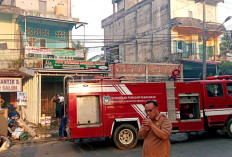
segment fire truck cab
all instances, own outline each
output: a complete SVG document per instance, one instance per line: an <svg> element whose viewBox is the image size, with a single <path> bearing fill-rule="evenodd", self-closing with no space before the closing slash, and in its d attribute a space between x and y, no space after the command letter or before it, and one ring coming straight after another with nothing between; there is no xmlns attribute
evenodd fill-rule
<svg viewBox="0 0 232 157"><path fill-rule="evenodd" d="M121 149L128 149L132 148L137 144L138 138L138 131L141 125L142 121L146 116L144 105L149 100L157 100L159 111L168 117L172 123L173 127L172 132L188 132L204 130L210 130L221 129L226 132L232 139L232 80L211 80L187 82L167 82L145 83L136 83L134 82L126 83L118 81L100 80L92 83L84 82L69 82L67 87L68 97L67 97L69 109L69 127L71 131L71 138L75 139L101 137L107 137L112 138L116 146Z"/></svg>

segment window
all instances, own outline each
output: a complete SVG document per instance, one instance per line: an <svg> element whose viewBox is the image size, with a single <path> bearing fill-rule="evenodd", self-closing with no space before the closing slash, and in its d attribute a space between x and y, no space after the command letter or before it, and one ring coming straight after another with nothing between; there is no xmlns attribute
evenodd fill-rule
<svg viewBox="0 0 232 157"><path fill-rule="evenodd" d="M226 85L227 87L227 91L230 96L232 96L232 83L227 83Z"/></svg>
<svg viewBox="0 0 232 157"><path fill-rule="evenodd" d="M41 36L41 29L35 28L34 29L34 35Z"/></svg>
<svg viewBox="0 0 232 157"><path fill-rule="evenodd" d="M46 43L45 39L40 39L40 47L46 48L44 47L46 47Z"/></svg>
<svg viewBox="0 0 232 157"><path fill-rule="evenodd" d="M26 34L29 35L33 35L33 29L29 27L26 27Z"/></svg>
<svg viewBox="0 0 232 157"><path fill-rule="evenodd" d="M206 85L208 97L218 97L223 96L223 91L222 84L208 84Z"/></svg>
<svg viewBox="0 0 232 157"><path fill-rule="evenodd" d="M55 34L56 37L59 38L68 38L68 33L63 31L56 31Z"/></svg>
<svg viewBox="0 0 232 157"><path fill-rule="evenodd" d="M46 1L42 1L40 0L39 3L39 11L44 12L48 11L47 10L47 2Z"/></svg>
<svg viewBox="0 0 232 157"><path fill-rule="evenodd" d="M192 11L189 11L189 17L192 18L193 16L193 15Z"/></svg>
<svg viewBox="0 0 232 157"><path fill-rule="evenodd" d="M199 45L199 54L201 60L203 57L203 45Z"/></svg>
<svg viewBox="0 0 232 157"><path fill-rule="evenodd" d="M35 46L35 38L29 38L28 43L29 46Z"/></svg>
<svg viewBox="0 0 232 157"><path fill-rule="evenodd" d="M43 29L42 32L42 36L49 36L49 30L45 29Z"/></svg>
<svg viewBox="0 0 232 157"><path fill-rule="evenodd" d="M207 59L210 59L208 58L214 57L214 46L210 46L208 47L207 48Z"/></svg>
<svg viewBox="0 0 232 157"><path fill-rule="evenodd" d="M8 49L7 48L7 43L0 43L0 50Z"/></svg>

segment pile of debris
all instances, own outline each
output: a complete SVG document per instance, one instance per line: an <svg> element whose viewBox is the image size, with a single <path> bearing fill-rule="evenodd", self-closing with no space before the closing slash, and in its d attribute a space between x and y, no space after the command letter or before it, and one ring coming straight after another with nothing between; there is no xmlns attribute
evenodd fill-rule
<svg viewBox="0 0 232 157"><path fill-rule="evenodd" d="M0 148L0 152L7 149L10 145L10 141L17 140L27 140L33 137L36 137L36 133L31 127L26 124L24 120L20 118L20 114L16 111L14 106L12 105L11 105L7 108L9 109L0 109Z"/></svg>

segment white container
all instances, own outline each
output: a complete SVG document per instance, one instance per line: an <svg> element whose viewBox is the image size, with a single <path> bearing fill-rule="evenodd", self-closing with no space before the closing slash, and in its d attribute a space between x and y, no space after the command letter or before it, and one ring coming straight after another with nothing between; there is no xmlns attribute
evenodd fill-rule
<svg viewBox="0 0 232 157"><path fill-rule="evenodd" d="M45 119L46 126L50 126L51 124L51 118L52 120L51 116L46 116Z"/></svg>
<svg viewBox="0 0 232 157"><path fill-rule="evenodd" d="M45 126L46 123L45 118L46 117L41 117L41 125L44 126Z"/></svg>

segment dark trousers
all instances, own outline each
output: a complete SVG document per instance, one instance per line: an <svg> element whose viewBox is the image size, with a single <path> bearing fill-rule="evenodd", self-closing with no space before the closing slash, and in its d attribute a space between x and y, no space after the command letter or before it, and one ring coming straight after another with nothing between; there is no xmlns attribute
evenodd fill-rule
<svg viewBox="0 0 232 157"><path fill-rule="evenodd" d="M67 118L65 117L64 119L62 116L61 121L59 127L59 136L60 138L67 137L66 127L67 123Z"/></svg>

